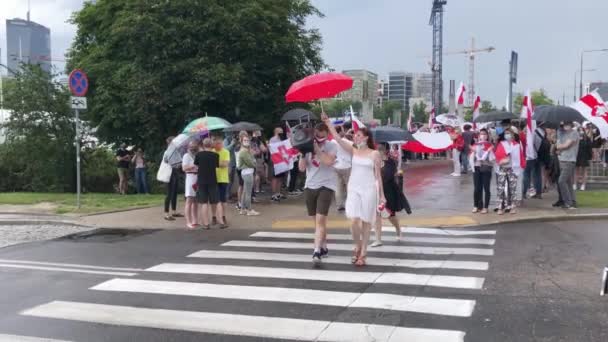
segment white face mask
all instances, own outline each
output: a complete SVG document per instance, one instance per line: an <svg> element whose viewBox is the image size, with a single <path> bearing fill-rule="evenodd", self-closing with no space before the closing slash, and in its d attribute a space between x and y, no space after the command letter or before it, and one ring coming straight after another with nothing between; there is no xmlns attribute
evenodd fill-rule
<svg viewBox="0 0 608 342"><path fill-rule="evenodd" d="M250 142L248 141L243 141L243 144L242 142L243 147L250 147Z"/></svg>
<svg viewBox="0 0 608 342"><path fill-rule="evenodd" d="M487 141L488 138L487 135L480 135L479 138L479 140L483 142Z"/></svg>
<svg viewBox="0 0 608 342"><path fill-rule="evenodd" d="M569 131L572 129L572 126L568 125L564 125L564 130Z"/></svg>
<svg viewBox="0 0 608 342"><path fill-rule="evenodd" d="M514 138L513 137L511 134L505 134L505 136L504 134L505 140L510 141Z"/></svg>

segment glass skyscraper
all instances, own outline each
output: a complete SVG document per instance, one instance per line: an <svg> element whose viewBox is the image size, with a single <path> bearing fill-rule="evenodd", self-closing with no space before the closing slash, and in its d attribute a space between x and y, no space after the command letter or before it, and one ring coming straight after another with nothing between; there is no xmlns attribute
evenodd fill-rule
<svg viewBox="0 0 608 342"><path fill-rule="evenodd" d="M41 65L42 69L51 73L51 54L50 29L35 22L21 19L12 19L6 21L7 45L7 65L11 70L19 71L21 63L37 64Z"/></svg>

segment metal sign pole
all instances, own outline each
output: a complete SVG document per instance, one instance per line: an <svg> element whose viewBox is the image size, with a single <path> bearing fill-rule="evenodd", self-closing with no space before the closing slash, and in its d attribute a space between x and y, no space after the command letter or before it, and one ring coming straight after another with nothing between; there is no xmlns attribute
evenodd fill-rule
<svg viewBox="0 0 608 342"><path fill-rule="evenodd" d="M77 208L80 209L81 207L81 171L80 148L80 143L79 139L80 135L79 110L75 108L75 116L76 126L75 133L76 156L77 188Z"/></svg>

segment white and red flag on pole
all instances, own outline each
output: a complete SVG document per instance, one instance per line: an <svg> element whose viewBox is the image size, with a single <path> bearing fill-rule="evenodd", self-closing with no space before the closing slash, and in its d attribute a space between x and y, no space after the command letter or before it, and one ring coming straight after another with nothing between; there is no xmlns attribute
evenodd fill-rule
<svg viewBox="0 0 608 342"><path fill-rule="evenodd" d="M429 114L429 118L428 122L429 130L432 129L435 122L435 110L434 106L431 110L431 112Z"/></svg>
<svg viewBox="0 0 608 342"><path fill-rule="evenodd" d="M355 133L361 128L365 127L365 125L359 120L358 120L354 114L354 112L352 106L350 106L350 116L352 128L354 133Z"/></svg>
<svg viewBox="0 0 608 342"><path fill-rule="evenodd" d="M278 142L270 143L269 146L269 150L274 167L275 174L279 174L283 173L292 169L295 161L299 152L297 149L293 148L289 139Z"/></svg>
<svg viewBox="0 0 608 342"><path fill-rule="evenodd" d="M524 97L523 96L522 107L520 117L521 118L526 120L526 140L525 153L526 159L533 160L537 159L538 155L534 147L534 136L536 129L536 121L532 119L533 113L534 112L531 94L529 89Z"/></svg>
<svg viewBox="0 0 608 342"><path fill-rule="evenodd" d="M608 138L608 109L600 95L595 91L585 95L577 102L571 105L571 107L577 110L589 121L597 127L602 138Z"/></svg>
<svg viewBox="0 0 608 342"><path fill-rule="evenodd" d="M461 82L459 87L456 93L456 101L458 105L464 105L466 88L463 82Z"/></svg>
<svg viewBox="0 0 608 342"><path fill-rule="evenodd" d="M480 112L480 108L481 104L480 96L477 96L474 103L473 108L473 127L474 129L478 128L476 126L475 119L479 116Z"/></svg>

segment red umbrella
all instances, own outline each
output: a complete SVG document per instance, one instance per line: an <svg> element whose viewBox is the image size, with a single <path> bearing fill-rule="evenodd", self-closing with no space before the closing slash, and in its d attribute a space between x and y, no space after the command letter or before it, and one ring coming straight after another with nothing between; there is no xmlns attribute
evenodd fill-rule
<svg viewBox="0 0 608 342"><path fill-rule="evenodd" d="M353 83L353 79L346 75L338 73L327 72L308 76L292 84L285 96L287 102L307 102L325 98L329 98L333 97L341 92L352 88Z"/></svg>

